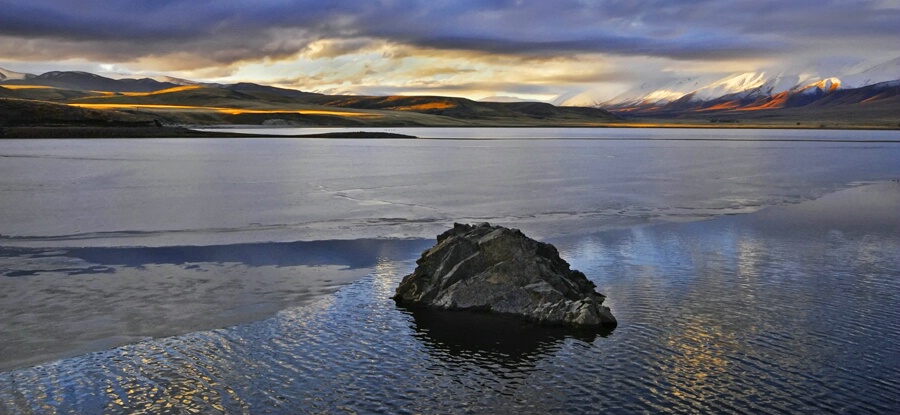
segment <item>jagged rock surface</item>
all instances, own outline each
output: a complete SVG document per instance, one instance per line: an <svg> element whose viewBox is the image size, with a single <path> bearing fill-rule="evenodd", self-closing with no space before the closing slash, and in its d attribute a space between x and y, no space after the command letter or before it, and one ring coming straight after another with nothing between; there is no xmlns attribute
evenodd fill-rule
<svg viewBox="0 0 900 415"><path fill-rule="evenodd" d="M459 224L438 236L436 245L423 253L414 272L402 280L393 298L400 305L413 308L426 307L445 309L487 311L521 316L541 324L581 327L613 327L617 324L608 307L602 306L605 296L594 291L595 285L577 270L570 270L568 263L560 258L555 246L528 238L518 230L484 224L475 226Z"/></svg>

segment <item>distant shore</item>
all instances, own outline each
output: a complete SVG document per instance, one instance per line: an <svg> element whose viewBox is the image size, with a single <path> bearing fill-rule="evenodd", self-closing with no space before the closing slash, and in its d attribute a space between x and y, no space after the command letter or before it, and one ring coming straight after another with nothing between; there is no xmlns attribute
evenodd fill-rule
<svg viewBox="0 0 900 415"><path fill-rule="evenodd" d="M113 126L107 127L93 126L89 127L81 126L29 126L27 127L0 127L0 139L34 139L99 138L124 139L131 138L239 138L268 137L272 135L260 134L251 134L221 131L203 131L182 127L155 127L149 126L131 127ZM375 132L353 131L302 135L284 136L282 137L307 138L374 138L413 139L418 137L408 135L383 132Z"/></svg>
<svg viewBox="0 0 900 415"><path fill-rule="evenodd" d="M398 133L367 131L347 131L311 134L293 135L270 134L199 130L178 126L17 126L13 127L0 127L0 139L101 139L106 138L117 139L162 138L239 138L270 137L274 136L288 138L356 138L415 139L420 137ZM590 126L558 126L562 128L652 128L691 129L720 129L724 130L743 129L838 130L896 130L900 128L884 125L837 124L825 126L813 126L809 124L710 124L683 122L627 122ZM472 128L491 128L478 126Z"/></svg>

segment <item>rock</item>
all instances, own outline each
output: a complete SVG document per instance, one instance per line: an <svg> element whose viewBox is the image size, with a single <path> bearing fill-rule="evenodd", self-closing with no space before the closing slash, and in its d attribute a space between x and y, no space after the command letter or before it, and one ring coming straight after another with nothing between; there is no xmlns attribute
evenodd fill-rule
<svg viewBox="0 0 900 415"><path fill-rule="evenodd" d="M528 238L518 230L483 223L477 226L460 224L438 236L436 245L422 254L413 273L403 278L393 298L399 305L411 308L428 308L482 311L516 315L541 324L580 327L613 327L617 324L608 307L602 306L605 296L594 291L595 285L580 272L569 268L569 264L560 257L555 246Z"/></svg>

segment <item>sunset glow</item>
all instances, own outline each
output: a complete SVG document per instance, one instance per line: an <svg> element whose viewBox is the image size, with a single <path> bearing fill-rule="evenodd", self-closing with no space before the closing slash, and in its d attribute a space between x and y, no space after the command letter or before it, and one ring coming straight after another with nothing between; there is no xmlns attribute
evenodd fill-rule
<svg viewBox="0 0 900 415"><path fill-rule="evenodd" d="M863 69L900 56L900 3L876 0L845 2L743 0L682 4L646 0L630 2L549 2L527 1L499 2L429 2L407 1L362 3L298 1L220 2L153 2L136 0L121 2L43 0L26 2L5 2L0 20L0 67L33 74L54 70L80 70L115 78L169 75L202 82L229 83L250 82L328 94L457 96L475 99L513 99L584 103L603 102L630 91L674 82L723 77L740 73L801 73L812 80Z"/></svg>

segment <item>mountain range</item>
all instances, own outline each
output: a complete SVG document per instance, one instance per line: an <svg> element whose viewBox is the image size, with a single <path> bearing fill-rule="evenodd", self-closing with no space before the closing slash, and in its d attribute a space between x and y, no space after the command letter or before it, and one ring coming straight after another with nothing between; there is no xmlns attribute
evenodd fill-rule
<svg viewBox="0 0 900 415"><path fill-rule="evenodd" d="M589 106L603 108L622 116L678 117L731 116L738 118L752 117L753 112L762 111L771 113L778 110L823 110L840 108L852 110L861 110L868 106L878 112L896 111L900 106L900 57L872 67L848 70L846 74L823 76L813 74L765 71L738 73L719 78L700 77L672 80L653 84L646 83L608 100L597 99L596 94L590 91L558 99L555 103L559 105Z"/></svg>
<svg viewBox="0 0 900 415"><path fill-rule="evenodd" d="M667 123L741 123L745 125L818 127L893 128L900 126L900 57L876 66L828 77L782 72L748 72L717 78L691 78L644 85L605 101L594 99L591 93L562 96L553 103L520 101L510 96L478 101L458 97L328 95L250 83L225 84L205 83L170 77L115 79L80 71L53 71L37 75L0 69L0 98L4 98L0 115L0 125L33 125L118 122L150 122L169 124L252 124L314 126L590 126Z"/></svg>

